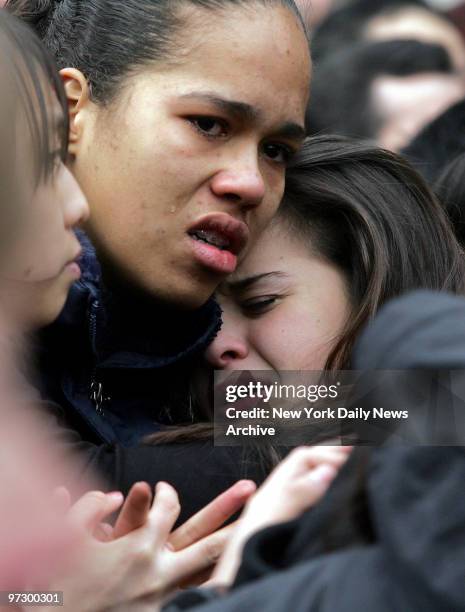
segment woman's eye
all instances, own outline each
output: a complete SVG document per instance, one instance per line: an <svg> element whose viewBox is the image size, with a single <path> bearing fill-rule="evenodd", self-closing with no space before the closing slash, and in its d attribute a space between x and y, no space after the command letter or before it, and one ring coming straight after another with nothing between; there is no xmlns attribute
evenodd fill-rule
<svg viewBox="0 0 465 612"><path fill-rule="evenodd" d="M204 135L215 138L227 135L228 130L228 126L226 122L222 120L213 117L205 116L192 116L187 118L194 126L196 129Z"/></svg>
<svg viewBox="0 0 465 612"><path fill-rule="evenodd" d="M241 303L241 308L245 315L250 316L259 316L267 312L273 308L278 302L280 296L263 296L247 300Z"/></svg>
<svg viewBox="0 0 465 612"><path fill-rule="evenodd" d="M275 144L272 143L264 145L263 149L264 153L268 158L277 163L283 164L287 164L291 159L295 153L293 149L285 145L279 144Z"/></svg>

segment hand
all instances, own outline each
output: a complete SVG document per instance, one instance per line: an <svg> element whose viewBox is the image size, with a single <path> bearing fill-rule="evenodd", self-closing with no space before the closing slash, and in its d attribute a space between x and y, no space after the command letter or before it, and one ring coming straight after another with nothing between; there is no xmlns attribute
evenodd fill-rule
<svg viewBox="0 0 465 612"><path fill-rule="evenodd" d="M65 609L82 612L96 612L124 604L125 609L147 598L154 604L182 580L212 564L202 540L178 552L173 550L168 544L169 536L180 510L177 494L171 486L165 483L158 483L154 502L147 515L144 525L115 540L103 542L94 536L96 528L108 515L116 511L123 501L123 497L120 493L106 495L100 492L88 492L68 511L67 526L75 544L72 557L63 568L60 576L55 576L49 589L63 591L65 595Z"/></svg>
<svg viewBox="0 0 465 612"><path fill-rule="evenodd" d="M169 543L174 550L181 550L213 533L227 520L234 514L243 507L246 502L256 491L256 486L254 482L249 480L243 480L238 482L221 494L205 507L170 534ZM144 482L134 484L125 501L111 534L112 540L123 536L140 527L146 522L151 505L152 493L149 485Z"/></svg>
<svg viewBox="0 0 465 612"><path fill-rule="evenodd" d="M303 447L293 450L286 459L279 464L247 504L243 514L222 555L208 586L229 586L234 581L241 559L242 551L246 541L256 532L270 525L291 520L316 503L322 498L340 469L347 459L353 447L331 446L315 446L313 447Z"/></svg>
<svg viewBox="0 0 465 612"><path fill-rule="evenodd" d="M205 570L191 577L178 586L185 588L203 583L210 577L212 569L219 558L235 526L233 524L218 530L224 522L244 506L245 502L256 492L256 486L253 481L243 480L238 482L216 498L209 504L170 534L167 545L176 551L180 551L197 542L203 540L202 547L205 552L205 556L211 560L210 566ZM150 510L152 495L150 487L147 483L141 482L132 486L113 530L110 525L100 525L99 536L104 541L121 537L145 524Z"/></svg>
<svg viewBox="0 0 465 612"><path fill-rule="evenodd" d="M113 529L101 521L121 507L124 497L119 493L107 494L92 492L83 496L68 512L67 523L75 545L73 558L62 570L61 575L54 578L51 590L62 590L65 594L65 608L79 612L104 610L108 608L135 609L158 605L164 595L192 576L199 575L211 568L220 556L232 526L213 533L221 524L242 506L255 489L254 483L242 480L225 492L171 534L172 528L179 514L179 502L175 490L167 483L158 483L153 506L150 487L145 483L137 483L131 490ZM66 492L61 491L61 505L66 506Z"/></svg>

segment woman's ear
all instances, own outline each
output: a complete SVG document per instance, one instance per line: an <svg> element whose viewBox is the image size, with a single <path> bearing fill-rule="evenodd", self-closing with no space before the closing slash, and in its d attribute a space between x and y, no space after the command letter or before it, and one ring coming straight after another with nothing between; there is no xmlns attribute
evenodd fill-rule
<svg viewBox="0 0 465 612"><path fill-rule="evenodd" d="M82 135L85 125L87 113L91 104L90 95L90 89L87 80L81 71L74 68L65 68L59 71L63 81L68 102L69 122L69 145L68 152L72 155L76 155L82 139Z"/></svg>

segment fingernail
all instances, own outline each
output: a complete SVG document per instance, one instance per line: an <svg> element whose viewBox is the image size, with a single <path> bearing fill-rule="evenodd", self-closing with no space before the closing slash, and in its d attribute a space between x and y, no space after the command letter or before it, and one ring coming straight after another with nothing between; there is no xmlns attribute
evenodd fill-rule
<svg viewBox="0 0 465 612"><path fill-rule="evenodd" d="M334 467L328 464L320 465L313 469L310 475L310 478L318 482L331 482L335 477L338 471Z"/></svg>
<svg viewBox="0 0 465 612"><path fill-rule="evenodd" d="M162 481L158 481L155 487L155 493L157 493L161 492L166 485L166 483Z"/></svg>
<svg viewBox="0 0 465 612"><path fill-rule="evenodd" d="M251 480L241 480L235 485L238 490L242 493L247 493L255 491L257 487L255 483Z"/></svg>
<svg viewBox="0 0 465 612"><path fill-rule="evenodd" d="M106 494L106 496L110 498L115 501L117 500L119 501L124 499L124 497L122 493L118 491L114 491Z"/></svg>

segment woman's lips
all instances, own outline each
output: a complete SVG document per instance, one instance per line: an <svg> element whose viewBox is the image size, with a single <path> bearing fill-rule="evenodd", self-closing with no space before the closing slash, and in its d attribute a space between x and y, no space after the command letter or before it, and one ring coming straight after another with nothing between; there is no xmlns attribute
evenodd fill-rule
<svg viewBox="0 0 465 612"><path fill-rule="evenodd" d="M68 272L78 280L81 276L81 269L78 261L81 256L83 250L79 249L76 253L75 257L69 261L65 264L64 269Z"/></svg>
<svg viewBox="0 0 465 612"><path fill-rule="evenodd" d="M244 250L249 238L249 231L246 224L225 213L212 213L201 218L188 229L188 233L195 258L199 263L217 273L227 275L235 271L237 264L237 256Z"/></svg>
<svg viewBox="0 0 465 612"><path fill-rule="evenodd" d="M74 261L72 261L65 266L65 270L68 271L77 281L81 276L81 269L78 263Z"/></svg>

